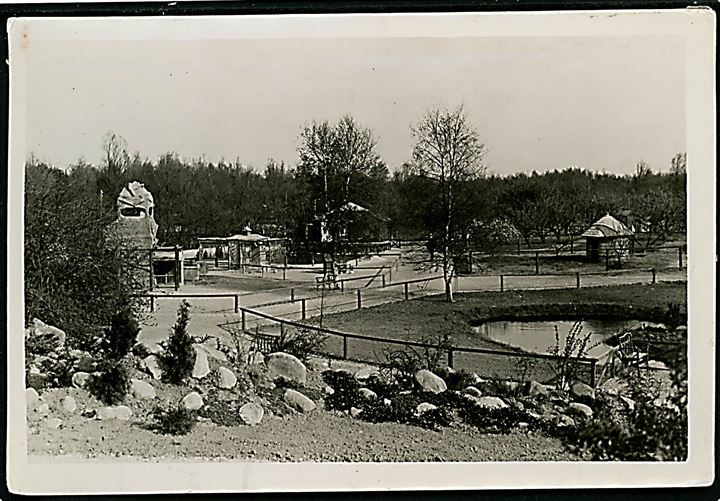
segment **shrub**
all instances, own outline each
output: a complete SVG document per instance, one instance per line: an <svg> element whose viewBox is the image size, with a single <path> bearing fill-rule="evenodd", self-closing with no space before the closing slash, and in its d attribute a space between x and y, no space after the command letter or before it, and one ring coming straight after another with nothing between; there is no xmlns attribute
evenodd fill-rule
<svg viewBox="0 0 720 501"><path fill-rule="evenodd" d="M330 410L348 411L352 407L361 407L366 401L359 391L360 385L351 373L344 371L337 371L327 370L322 373L323 379L327 385L331 387L334 391L334 394L325 396L325 405Z"/></svg>
<svg viewBox="0 0 720 501"><path fill-rule="evenodd" d="M129 353L134 345L137 341L137 337L140 330L138 323L134 316L132 310L129 306L125 306L112 317L110 329L106 332L105 339L104 354L111 359L119 360Z"/></svg>
<svg viewBox="0 0 720 501"><path fill-rule="evenodd" d="M180 384L186 379L191 376L195 361L196 355L193 345L193 338L189 334L187 329L190 318L189 311L189 304L185 299L179 307L177 320L174 326L169 340L165 346L165 353L160 357L163 373L163 379L167 382L175 384Z"/></svg>
<svg viewBox="0 0 720 501"><path fill-rule="evenodd" d="M441 368L435 373L444 380L449 391L461 391L470 386L475 384L475 375L471 372L464 369L457 371L452 371L446 368Z"/></svg>
<svg viewBox="0 0 720 501"><path fill-rule="evenodd" d="M129 371L127 366L125 360L111 360L103 360L100 364L98 373L94 375L90 380L88 389L90 393L102 402L108 405L116 405L122 402L128 393L130 388L130 384Z"/></svg>
<svg viewBox="0 0 720 501"><path fill-rule="evenodd" d="M449 426L454 421L450 411L443 407L437 407L436 409L432 409L415 416L412 423L427 429L436 430L440 428Z"/></svg>
<svg viewBox="0 0 720 501"><path fill-rule="evenodd" d="M380 366L383 372L403 388L410 389L415 386L414 376L420 369L426 369L435 372L439 372L441 361L446 355L451 345L450 337L446 333L433 341L423 337L420 341L426 345L422 348L409 347L403 350L390 350L384 352L385 362Z"/></svg>
<svg viewBox="0 0 720 501"><path fill-rule="evenodd" d="M561 343L557 324L555 327L555 345L549 348L549 353L557 358L550 363L550 368L555 374L556 385L558 389L569 389L578 379L578 375L580 366L575 359L586 355L589 348L588 343L590 339L590 333L584 336L581 335L582 329L582 321L576 321L570 329L564 343Z"/></svg>
<svg viewBox="0 0 720 501"><path fill-rule="evenodd" d="M327 336L315 330L307 328L294 329L288 328L283 330L283 333L279 336L275 350L293 355L305 363L310 355L321 353L327 339Z"/></svg>
<svg viewBox="0 0 720 501"><path fill-rule="evenodd" d="M416 395L410 394L400 394L392 398L389 405L384 403L382 399L377 399L366 403L360 416L364 420L375 423L388 422L392 422L404 424L409 424L413 422L417 406L422 402Z"/></svg>
<svg viewBox="0 0 720 501"><path fill-rule="evenodd" d="M181 406L169 409L164 409L160 407L156 407L153 412L153 417L156 423L154 427L157 432L168 435L185 435L191 432L197 421L197 412L189 410Z"/></svg>

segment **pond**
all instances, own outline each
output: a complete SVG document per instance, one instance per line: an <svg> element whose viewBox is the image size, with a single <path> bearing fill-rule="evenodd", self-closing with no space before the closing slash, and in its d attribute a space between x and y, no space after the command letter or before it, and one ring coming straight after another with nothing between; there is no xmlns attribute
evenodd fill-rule
<svg viewBox="0 0 720 501"><path fill-rule="evenodd" d="M558 329L561 349L565 346L565 341L575 321L571 320L554 320L552 321L497 321L489 322L473 327L474 331L481 335L494 341L527 351L537 353L549 353L550 349L555 346L555 325ZM583 338L590 333L590 338L587 344L588 349L586 356L593 357L600 357L608 351L609 347L602 341L623 330L635 328L648 323L635 320L587 320L582 322L582 329L579 336Z"/></svg>

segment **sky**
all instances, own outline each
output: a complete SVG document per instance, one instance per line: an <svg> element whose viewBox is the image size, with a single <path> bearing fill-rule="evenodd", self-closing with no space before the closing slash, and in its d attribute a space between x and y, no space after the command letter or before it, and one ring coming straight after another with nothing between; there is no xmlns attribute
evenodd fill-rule
<svg viewBox="0 0 720 501"><path fill-rule="evenodd" d="M490 172L501 175L575 167L620 174L632 173L641 158L656 171L668 171L672 156L686 149L685 70L685 39L677 36L618 36L286 39L98 41L33 41L27 54L26 152L63 168L83 157L96 165L102 160L102 135L111 130L126 138L130 151L154 161L165 152L176 152L185 159L204 157L207 161L236 160L262 171L269 158L295 165L301 128L315 120L335 120L348 113L377 136L377 152L393 171L410 159L413 143L411 128L430 107L453 108L462 104L487 149L485 161Z"/></svg>

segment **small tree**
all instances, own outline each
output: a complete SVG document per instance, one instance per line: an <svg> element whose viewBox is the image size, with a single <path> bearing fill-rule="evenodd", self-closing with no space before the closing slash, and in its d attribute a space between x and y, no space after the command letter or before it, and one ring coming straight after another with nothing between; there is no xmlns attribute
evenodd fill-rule
<svg viewBox="0 0 720 501"><path fill-rule="evenodd" d="M136 341L140 329L138 323L133 314L132 310L129 306L125 306L112 317L110 329L106 332L105 349L105 354L112 359L119 360L129 353Z"/></svg>
<svg viewBox="0 0 720 501"><path fill-rule="evenodd" d="M412 130L416 142L413 152L413 167L417 174L432 180L439 200L438 215L433 220L433 231L442 260L443 276L445 283L446 301L451 302L453 298L451 284L457 258L462 255L467 228L470 222L465 208L468 204L467 184L485 171L482 161L485 149L461 105L453 111L435 109L426 113L421 120Z"/></svg>
<svg viewBox="0 0 720 501"><path fill-rule="evenodd" d="M165 347L165 352L161 358L163 373L163 379L170 383L176 384L180 384L186 379L191 376L195 361L196 355L193 345L193 339L188 332L188 324L190 319L189 310L189 303L184 299L178 310L178 315L177 320L172 329L171 335Z"/></svg>

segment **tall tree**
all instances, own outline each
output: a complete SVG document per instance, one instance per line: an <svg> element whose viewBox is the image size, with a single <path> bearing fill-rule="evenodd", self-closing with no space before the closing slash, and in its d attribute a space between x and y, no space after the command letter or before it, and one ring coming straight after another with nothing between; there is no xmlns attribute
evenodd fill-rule
<svg viewBox="0 0 720 501"><path fill-rule="evenodd" d="M413 151L413 166L417 174L432 180L439 203L438 217L435 223L434 239L441 255L446 298L449 302L453 300L451 281L455 270L456 260L462 252L465 239L465 232L471 223L463 209L467 203L467 195L463 189L469 182L485 173L485 168L482 162L486 146L480 141L477 131L470 123L464 110L462 105L454 110L430 109L412 129L416 142Z"/></svg>

